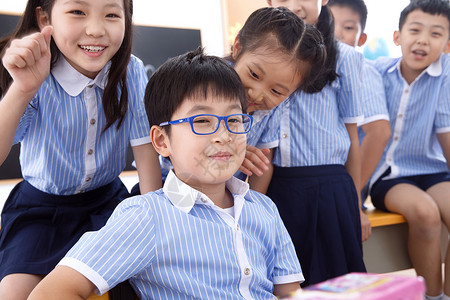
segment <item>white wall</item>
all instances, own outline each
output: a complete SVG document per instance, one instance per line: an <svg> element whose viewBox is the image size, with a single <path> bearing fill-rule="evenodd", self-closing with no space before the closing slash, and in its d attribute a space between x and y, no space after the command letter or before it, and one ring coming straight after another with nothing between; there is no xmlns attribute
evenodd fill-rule
<svg viewBox="0 0 450 300"><path fill-rule="evenodd" d="M393 32L398 29L398 23L401 11L409 4L410 0L365 0L368 11L368 17L365 31L368 36L368 40L375 38L382 38L386 40L388 44L391 57L397 57L401 56L400 47L395 46L393 42Z"/></svg>
<svg viewBox="0 0 450 300"><path fill-rule="evenodd" d="M134 0L134 21L136 24L143 25L197 29L201 30L202 43L208 53L220 56L224 56L224 49L222 11L222 5L221 0L165 0L161 1L151 0ZM27 0L0 0L0 11L5 12L10 12L19 14L22 13L26 5Z"/></svg>

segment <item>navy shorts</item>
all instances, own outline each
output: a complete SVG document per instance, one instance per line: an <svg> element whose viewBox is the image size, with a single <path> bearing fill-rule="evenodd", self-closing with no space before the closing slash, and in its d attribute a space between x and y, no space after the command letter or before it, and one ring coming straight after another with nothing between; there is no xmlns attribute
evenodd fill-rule
<svg viewBox="0 0 450 300"><path fill-rule="evenodd" d="M418 175L391 179L385 180L381 180L390 173L390 168L376 181L372 187L370 192L371 198L373 204L376 208L381 210L388 211L385 205L385 196L390 189L394 186L398 184L404 183L413 185L425 191L434 185L441 182L450 181L450 173L446 172L431 174Z"/></svg>

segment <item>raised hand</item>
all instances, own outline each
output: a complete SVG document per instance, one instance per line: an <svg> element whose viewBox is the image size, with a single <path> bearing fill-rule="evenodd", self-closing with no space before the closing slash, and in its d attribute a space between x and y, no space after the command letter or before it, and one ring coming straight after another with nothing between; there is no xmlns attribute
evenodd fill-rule
<svg viewBox="0 0 450 300"><path fill-rule="evenodd" d="M10 74L13 79L13 84L16 90L26 94L34 95L37 91L43 82L48 76L50 72L50 64L51 58L50 45L52 30L53 30L52 26L46 26L39 32L31 34L20 39L14 39L6 50L2 60L4 66Z"/></svg>

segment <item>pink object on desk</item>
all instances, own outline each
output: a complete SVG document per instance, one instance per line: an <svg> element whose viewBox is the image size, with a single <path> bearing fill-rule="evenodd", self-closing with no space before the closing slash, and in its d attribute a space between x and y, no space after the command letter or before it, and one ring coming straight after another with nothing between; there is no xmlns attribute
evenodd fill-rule
<svg viewBox="0 0 450 300"><path fill-rule="evenodd" d="M348 299L383 300L424 300L425 284L422 277L417 277L403 276L384 274L356 273L350 273L345 275L316 284L304 289L285 299L296 300L300 299L303 300Z"/></svg>

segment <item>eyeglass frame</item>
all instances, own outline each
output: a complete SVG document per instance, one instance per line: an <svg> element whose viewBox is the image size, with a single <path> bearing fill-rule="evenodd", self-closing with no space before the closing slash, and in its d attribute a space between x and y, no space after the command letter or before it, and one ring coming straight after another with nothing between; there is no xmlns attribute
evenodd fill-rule
<svg viewBox="0 0 450 300"><path fill-rule="evenodd" d="M239 114L232 114L225 116L219 116L212 114L200 114L194 115L190 117L179 119L171 121L168 121L160 123L159 126L161 127L169 125L175 125L184 123L188 122L190 124L192 132L197 135L209 135L213 134L218 131L221 121L223 120L228 131L234 134L247 134L250 130L253 124L253 117L250 115L242 113L237 113ZM213 132L207 133L198 133L194 130L194 126L193 121L196 117L200 117L198 116L211 116L215 117L220 121L217 123L217 127ZM248 128L249 129L244 132L235 132L230 129L227 122L228 118L237 115L242 116L246 116L250 119L250 124Z"/></svg>

